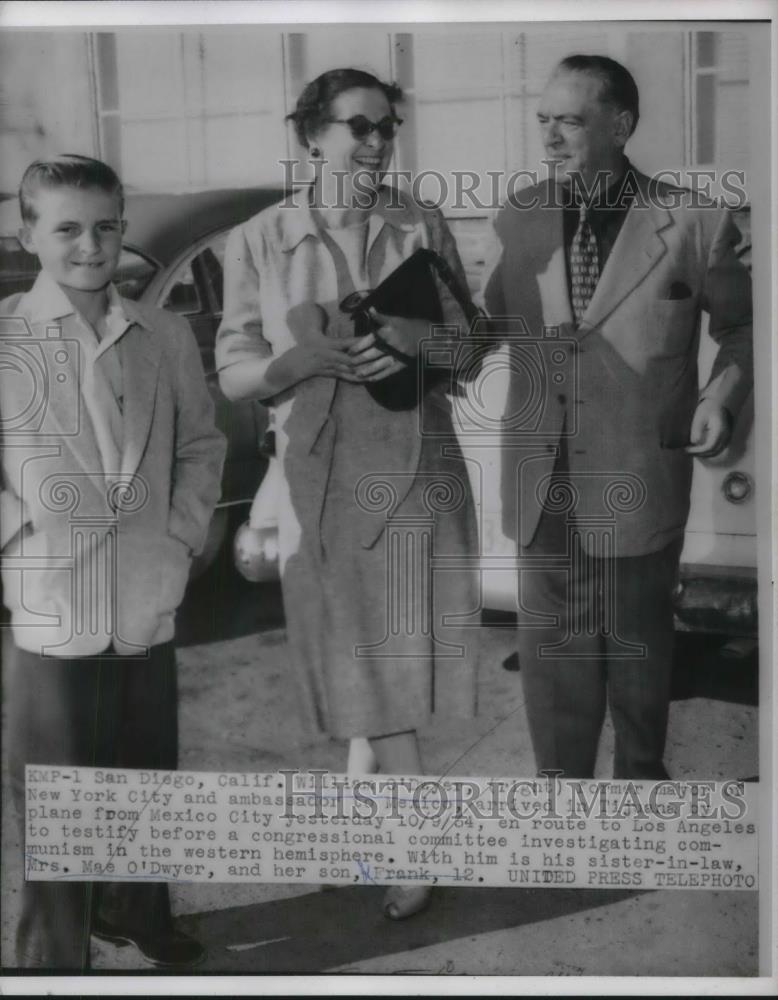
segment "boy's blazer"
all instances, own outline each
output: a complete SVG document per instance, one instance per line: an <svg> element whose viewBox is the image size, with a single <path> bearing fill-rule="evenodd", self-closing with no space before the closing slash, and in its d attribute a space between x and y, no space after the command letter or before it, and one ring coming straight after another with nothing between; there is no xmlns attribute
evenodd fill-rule
<svg viewBox="0 0 778 1000"><path fill-rule="evenodd" d="M86 656L104 651L112 643L117 653L130 654L173 638L175 612L184 594L191 557L201 548L219 492L226 440L215 428L212 401L205 382L198 347L185 320L154 307L121 299L130 326L118 341L123 383L123 446L120 469L104 471L94 429L79 389L78 343L63 336L64 308L52 309L51 281L44 273L27 294L13 296L0 304L0 410L2 438L2 503L1 516L4 602L11 612L14 641L22 649L59 656Z"/></svg>
<svg viewBox="0 0 778 1000"><path fill-rule="evenodd" d="M574 508L579 516L604 517L616 528L619 557L656 552L683 533L688 514L693 459L683 449L699 396L712 397L736 416L753 383L750 276L733 251L739 236L728 211L709 203L690 205L691 192L662 185L633 170L638 189L579 328L575 329L567 285L562 212L547 182L522 191L503 207L494 224L497 238L484 281L484 302L491 317L507 317L512 333L513 366L524 375L511 378L503 428L502 501L505 533L527 547L532 541L548 492L562 430L565 425L570 477L577 495ZM709 332L720 345L711 379L701 394L698 389L697 358L702 310L710 314ZM536 423L511 423L511 414L527 414L527 347L531 344L539 380Z"/></svg>

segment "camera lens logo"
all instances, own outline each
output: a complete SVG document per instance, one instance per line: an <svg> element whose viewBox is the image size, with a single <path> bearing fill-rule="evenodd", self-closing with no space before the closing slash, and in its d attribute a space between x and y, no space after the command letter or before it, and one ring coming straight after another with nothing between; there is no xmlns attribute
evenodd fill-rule
<svg viewBox="0 0 778 1000"><path fill-rule="evenodd" d="M516 430L531 428L536 425L547 395L547 374L543 358L534 345L512 345L486 357L480 365L480 370L469 381L471 390L461 398L460 404L463 423L482 430L506 428ZM508 382L511 386L508 407L503 410L494 410L494 399L506 399Z"/></svg>
<svg viewBox="0 0 778 1000"><path fill-rule="evenodd" d="M57 400L56 425L50 429L59 436L77 434L79 430L79 407L77 394L65 392L77 369L78 342L57 338L41 340L29 335L25 337L0 337L0 392L2 396L2 412L0 427L5 435L37 433L47 433L47 416L53 400Z"/></svg>
<svg viewBox="0 0 778 1000"><path fill-rule="evenodd" d="M558 408L567 407L564 436L577 434L577 410L567 402L576 398L579 374L576 340L561 336L558 327L544 327L540 335L532 334L523 317L476 318L467 336L459 335L459 343L442 345L440 339L433 337L420 345L420 374L425 390L439 371L455 372L462 388L456 395L457 422L461 431L469 436L483 434L492 438L497 431L504 441L506 434L522 441L528 436L544 438L550 425L557 436L559 432ZM437 426L434 415L426 411L426 392L422 392L421 433L435 435Z"/></svg>
<svg viewBox="0 0 778 1000"><path fill-rule="evenodd" d="M40 357L35 357L34 346L32 350L18 349L8 353L0 348L0 372L11 376L17 384L17 391L10 397L13 409L4 411L2 423L5 432L36 429L40 426L49 394L47 373Z"/></svg>

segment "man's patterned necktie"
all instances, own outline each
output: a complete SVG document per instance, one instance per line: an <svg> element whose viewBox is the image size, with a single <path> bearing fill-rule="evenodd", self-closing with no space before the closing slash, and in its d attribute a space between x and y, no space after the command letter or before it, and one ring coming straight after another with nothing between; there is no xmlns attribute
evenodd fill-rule
<svg viewBox="0 0 778 1000"><path fill-rule="evenodd" d="M599 259L596 239L586 213L586 207L582 204L580 208L579 222L572 241L570 258L571 276L571 301L576 323L579 325L592 297L599 278Z"/></svg>

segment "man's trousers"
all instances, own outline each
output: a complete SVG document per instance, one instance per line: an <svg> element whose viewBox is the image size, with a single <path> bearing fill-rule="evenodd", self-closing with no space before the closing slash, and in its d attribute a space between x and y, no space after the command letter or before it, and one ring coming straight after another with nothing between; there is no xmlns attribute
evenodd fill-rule
<svg viewBox="0 0 778 1000"><path fill-rule="evenodd" d="M672 597L677 577L682 542L678 539L656 553L632 557L587 554L582 547L579 529L562 514L543 512L533 543L521 553L520 572L519 657L527 711L537 768L563 771L565 777L592 777L606 708L609 704L615 735L614 777L659 780L668 777L663 762L670 698L674 635ZM597 548L596 531L588 539Z"/></svg>

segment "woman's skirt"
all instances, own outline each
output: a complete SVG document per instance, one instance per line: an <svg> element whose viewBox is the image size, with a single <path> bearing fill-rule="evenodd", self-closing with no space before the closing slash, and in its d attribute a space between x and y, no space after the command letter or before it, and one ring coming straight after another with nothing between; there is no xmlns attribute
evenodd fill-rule
<svg viewBox="0 0 778 1000"><path fill-rule="evenodd" d="M289 643L303 718L315 729L340 738L381 736L417 728L435 716L473 716L476 706L476 666L480 624L480 588L478 584L478 538L468 471L453 429L447 401L433 392L425 398L424 410L398 413L384 409L360 386L338 382L325 430L309 458L311 476L305 476L305 458L290 485L292 505L300 515L302 530L298 550L288 555L282 577ZM309 505L305 489L319 478L323 483L321 504Z"/></svg>

